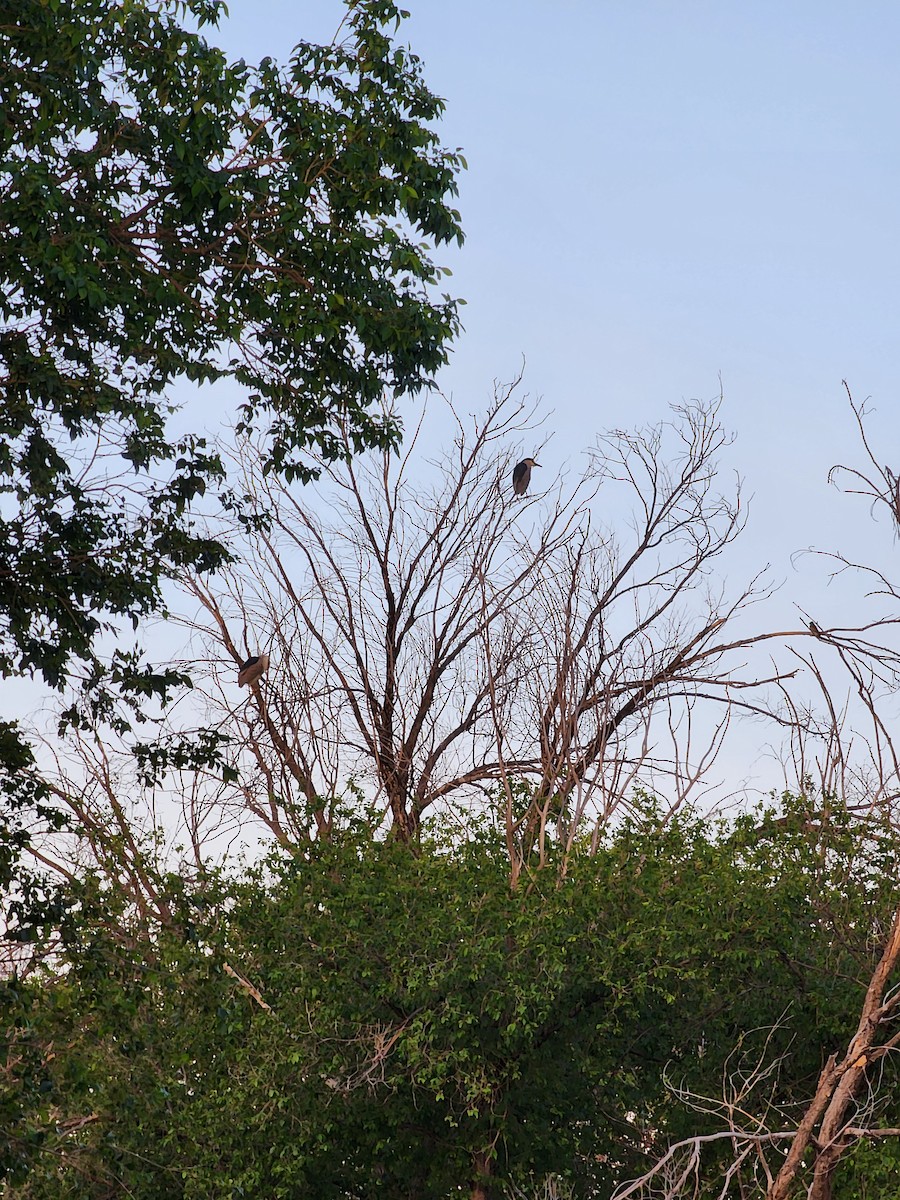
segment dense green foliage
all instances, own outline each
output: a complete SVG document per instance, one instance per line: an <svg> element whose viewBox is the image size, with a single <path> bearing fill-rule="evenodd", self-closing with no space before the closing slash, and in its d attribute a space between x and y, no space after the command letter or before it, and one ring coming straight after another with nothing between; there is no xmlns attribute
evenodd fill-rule
<svg viewBox="0 0 900 1200"><path fill-rule="evenodd" d="M12 1196L30 1200L66 1196L436 1197L470 1193L478 1154L488 1153L495 1187L565 1175L582 1195L608 1196L615 1183L636 1175L674 1138L722 1128L709 1103L699 1112L676 1098L667 1082L707 1097L721 1096L724 1076L784 1056L778 1071L742 1103L750 1112L807 1101L824 1058L847 1040L877 951L879 922L895 895L890 838L864 835L839 814L825 821L789 800L784 819L740 820L728 830L688 816L661 827L652 815L624 826L594 856L576 855L563 875L555 862L510 892L503 850L488 832L456 846L409 847L356 834L298 857L280 856L240 879L166 880L171 918L161 925L124 908L111 892L86 885L63 931L65 972L6 986L4 1024L12 1033L5 1117L14 1134L5 1159ZM728 1142L711 1144L703 1166L710 1180ZM891 1186L893 1159L875 1154ZM267 1010L225 967L258 989ZM895 1100L887 1100L881 1117L896 1124ZM852 1184L856 1167L851 1158L838 1179ZM886 1096L896 1069L886 1060Z"/></svg>
<svg viewBox="0 0 900 1200"><path fill-rule="evenodd" d="M196 435L173 441L166 431L166 388L179 377L197 381L233 380L242 385L238 424L262 431L268 463L288 478L310 471L309 448L327 458L339 453L338 428L349 429L356 447L389 444L399 433L379 404L385 391L416 391L443 361L456 325L455 302L431 296L441 272L428 257L431 247L461 237L457 214L448 204L460 158L441 149L430 124L443 107L423 83L418 60L386 33L400 15L391 0L359 0L350 6L342 44L299 44L289 64L232 62L189 27L218 20L219 1L1 0L0 5L0 586L0 673L37 672L54 687L63 684L73 663L88 660L92 684L102 672L92 650L106 616L140 617L160 607L160 580L184 570L214 568L228 553L190 522L191 505L222 478L222 463ZM181 681L175 673L154 673L124 653L114 658L110 679L144 695Z"/></svg>

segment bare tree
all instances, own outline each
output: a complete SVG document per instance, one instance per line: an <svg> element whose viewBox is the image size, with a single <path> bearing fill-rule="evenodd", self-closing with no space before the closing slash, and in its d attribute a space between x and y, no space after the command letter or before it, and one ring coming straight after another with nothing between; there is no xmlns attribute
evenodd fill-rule
<svg viewBox="0 0 900 1200"><path fill-rule="evenodd" d="M791 649L801 675L814 683L813 693L802 698L796 690L783 689L785 723L790 731L791 784L812 785L823 795L840 796L862 813L874 807L894 807L900 794L900 747L895 742L893 700L900 686L900 647L897 636L900 619L900 585L885 568L834 547L802 552L825 566L829 582L840 580L850 591L854 620L824 629L811 619L808 626L813 638L810 650ZM865 405L856 404L845 381L844 385L863 453L863 467L841 464L832 467L828 478L848 495L865 497L873 517L886 510L893 528L900 528L900 494L897 477L889 465L879 463L866 423L869 416Z"/></svg>
<svg viewBox="0 0 900 1200"><path fill-rule="evenodd" d="M729 443L717 402L684 405L658 426L602 435L579 470L523 497L511 487L511 468L526 448L541 453L536 407L520 397L520 379L500 387L484 417L465 420L448 404L452 435L436 461L423 461L421 425L399 457L390 453L354 456L349 434L343 463L323 464L320 484L300 489L264 472L251 444L240 447L248 520L229 531L242 561L223 577L187 581L198 608L190 618L192 665L206 662L205 709L193 717L229 739L236 780L214 770L186 769L169 786L168 814L176 804L193 863L203 862L205 842L222 845L261 826L286 847L327 836L351 811L413 840L430 813L466 823L476 811L498 816L505 831L513 878L554 839L569 849L597 842L607 822L641 787L665 798L672 811L710 784L713 764L737 713L763 715L788 733L799 787L816 778L822 794L894 796L899 767L882 698L897 683L896 655L882 637L895 618L883 611L857 627L821 629L806 618L794 629L753 628L753 617L771 594L762 575L729 589L726 558L745 522L739 480L722 489L720 460ZM270 671L241 694L234 684L236 669L248 654L270 654ZM856 710L835 699L837 668L855 691ZM86 795L77 772L58 786L70 796ZM798 679L812 680L821 698L805 696ZM81 758L88 777L108 769ZM196 736L173 721L168 736ZM860 735L860 710L871 726Z"/></svg>
<svg viewBox="0 0 900 1200"><path fill-rule="evenodd" d="M382 805L398 835L413 838L425 814L444 796L494 783L500 771L484 729L495 704L509 704L528 657L516 613L542 571L576 534L585 487L548 496L514 497L508 480L516 455L510 437L530 428L528 407L514 398L515 384L498 390L493 406L469 433L459 420L452 448L421 483L412 474L416 436L400 460L390 456L351 459L326 471L328 494L309 498L252 472L247 479L270 522L255 540L256 577L233 573L227 602L197 582L192 590L214 622L214 633L236 663L242 654L233 631L237 624L256 626L279 666L252 696L243 715L243 743L267 789L284 810L302 797L319 834L327 833L334 803L348 778L358 780L372 805ZM279 816L263 814L257 804L255 811L274 829ZM516 760L516 771L534 765ZM488 630L491 654L483 654Z"/></svg>
<svg viewBox="0 0 900 1200"><path fill-rule="evenodd" d="M232 688L213 670L209 695L242 749L242 783L229 802L265 823L280 840L328 835L349 780L401 838L413 838L436 804L460 815L499 802L515 874L535 848L542 854L550 834L570 845L588 827L598 830L638 784L653 788L665 773L676 806L703 780L737 707L766 712L765 689L793 673L747 659L753 643L783 634L728 634L730 623L768 593L758 579L729 595L712 574L744 524L738 483L725 495L717 490L718 458L728 443L715 402L676 409L671 421L638 433L615 431L601 438L573 484L564 478L523 498L515 495L509 479L525 438L535 437L534 409L517 397L518 380L497 390L488 414L468 425L450 408L455 430L452 446L435 463L422 464L413 435L402 457L367 455L325 469L321 488L300 493L261 473L249 448L243 453L245 487L267 524L252 536L246 566L233 571L223 592L196 580L190 588L202 607L191 627L212 661L215 642L231 663L267 647L275 665L246 700L228 708Z"/></svg>
<svg viewBox="0 0 900 1200"><path fill-rule="evenodd" d="M730 597L715 585L710 572L745 523L738 483L729 496L716 492L718 456L729 440L718 419L717 404L695 404L675 411L673 421L639 432L616 431L599 439L590 467L603 486L602 498L626 516L624 533L607 521L597 529L590 513L553 571L538 583L531 619L544 631L540 660L530 677L529 724L539 732L539 771L535 774L531 820L542 840L550 817L570 843L588 813L601 827L638 781L648 785L648 769L677 782L683 800L693 758L708 763L709 748L719 746L731 710L745 691L757 693L779 676L735 666L734 651L747 641L728 641L724 626L763 593L755 582ZM721 711L708 722L702 749L695 747L694 715L698 701L714 701Z"/></svg>
<svg viewBox="0 0 900 1200"><path fill-rule="evenodd" d="M900 588L885 571L831 550L823 555L832 562L834 574L851 574L865 581L867 598L878 606L874 616L861 630L820 631L851 681L851 693L866 723L862 730L848 718L847 707L834 704L831 687L822 670L815 671L828 719L823 723L827 747L822 783L827 793L858 796L857 809L865 813L877 809L891 813L900 792L900 748L895 743L890 702L900 682L900 655L894 645L884 639L900 621ZM880 1128L872 1120L877 1101L879 1063L900 1044L900 1036L891 1030L900 1004L900 992L893 981L900 963L900 908L895 908L861 1005L858 1025L843 1054L831 1054L821 1072L815 1093L793 1135L785 1160L767 1193L769 1200L787 1200L795 1194L805 1158L812 1149L813 1165L807 1188L807 1200L830 1200L837 1166L846 1153L862 1139L900 1136L900 1130ZM862 469L840 464L831 469L830 480L846 482L845 491L868 498L873 514L885 506L895 527L900 527L900 484L891 467L878 462L866 426L866 408L856 404L844 383L867 464ZM870 639L873 629L880 635L877 642Z"/></svg>
<svg viewBox="0 0 900 1200"><path fill-rule="evenodd" d="M821 1073L815 1094L796 1130L783 1164L767 1193L768 1200L788 1200L794 1191L794 1183L808 1149L814 1145L815 1155L812 1176L807 1192L808 1200L830 1200L835 1170L841 1158L861 1137L872 1136L875 1131L864 1129L866 1106L858 1104L871 1080L873 1066L900 1043L900 1033L885 1037L885 1026L895 1015L900 1004L900 992L895 988L888 993L888 983L900 959L900 911L895 912L889 933L865 994L856 1031L843 1055L831 1054ZM874 1136L897 1136L900 1131L880 1130Z"/></svg>
<svg viewBox="0 0 900 1200"><path fill-rule="evenodd" d="M876 692L891 684L895 662L879 638L888 617L854 629L754 628L753 617L771 594L762 576L729 589L726 558L746 519L738 479L722 490L720 460L729 443L716 402L684 405L656 427L603 434L579 470L523 497L511 487L511 468L526 448L541 452L535 406L519 397L519 379L499 387L485 416L464 420L448 403L451 437L436 461L423 460L420 425L401 455L355 455L348 435L343 463L323 464L320 484L300 489L264 472L251 444L240 447L247 518L228 532L242 559L227 575L186 582L198 608L183 623L191 630L191 666L206 663L205 709L193 718L229 738L236 781L216 770L184 770L169 788L195 863L203 862L205 842L221 845L263 827L285 847L326 836L352 812L412 840L429 814L466 823L477 812L499 818L505 831L513 878L554 839L569 849L597 843L606 823L641 787L665 798L672 811L710 785L713 764L737 713L768 717L790 733L801 786L819 761L822 790L861 776L858 760L851 764L825 655L851 679L878 733L870 745L886 791L896 771L889 726L879 715ZM236 690L235 673L246 656L266 652L273 665L246 693ZM812 679L825 699L815 714L794 677ZM174 720L167 736L195 737ZM77 776L62 789L78 796Z"/></svg>

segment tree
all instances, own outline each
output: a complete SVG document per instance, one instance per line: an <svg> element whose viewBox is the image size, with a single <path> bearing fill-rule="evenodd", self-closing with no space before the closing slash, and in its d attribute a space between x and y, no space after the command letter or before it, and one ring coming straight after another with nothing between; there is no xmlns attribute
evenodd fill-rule
<svg viewBox="0 0 900 1200"><path fill-rule="evenodd" d="M669 793L673 812L704 781L736 712L764 715L794 731L805 728L791 691L801 644L822 642L807 630L755 630L747 618L766 592L762 585L719 586L715 576L744 524L740 496L717 491L717 459L727 442L715 405L690 404L650 430L612 431L597 442L583 475L524 498L515 496L508 481L522 438L534 437L534 411L518 395L518 381L499 389L486 415L463 422L447 407L456 435L438 462L424 462L415 437L402 457L376 451L326 465L318 482L300 491L271 471L249 440L235 454L249 527L234 520L219 533L244 559L212 579L196 576L185 585L201 608L185 619L196 681L209 706L197 716L227 748L228 769L197 774L201 733L178 714L158 738L137 745L142 787L164 787L167 767L183 800L184 828L197 867L208 865L202 843L263 829L288 848L326 837L352 792L362 810L414 843L424 822L437 816L465 824L471 813L491 811L504 827L513 878L556 837L572 847L588 828L598 836L638 787ZM97 790L103 808L113 801L101 757L118 758L108 737L97 755L82 744L77 769L56 781L60 796L86 829L97 823L90 797ZM235 704L234 672L243 659L260 648L271 652L272 666L263 680ZM761 661L758 648L787 643L788 663ZM794 712L775 709L780 695L794 700Z"/></svg>
<svg viewBox="0 0 900 1200"><path fill-rule="evenodd" d="M462 158L441 148L431 125L443 106L423 83L419 61L385 32L402 14L389 0L360 0L348 6L344 42L298 45L288 65L232 63L185 23L214 24L223 9L218 0L111 3L106 0L6 0L0 10L0 675L38 675L54 689L81 688L63 720L82 726L101 718L122 731L157 696L164 701L189 681L186 672L152 666L122 630L164 610L164 581L219 567L231 557L226 545L205 533L199 511L208 492L237 513L242 501L228 486L221 458L196 433L173 439L167 429L169 387L177 379L239 384L238 425L260 430L266 466L289 478L314 475L310 449L327 462L351 447L396 445L399 423L383 419L382 393L421 390L444 359L457 325L455 301L432 294L442 272L429 257L433 247L461 237L458 214L449 204ZM33 779L21 777L30 753L15 722L0 726L10 809L7 846L20 845L35 800Z"/></svg>
<svg viewBox="0 0 900 1200"><path fill-rule="evenodd" d="M298 45L289 65L232 63L178 18L214 25L223 8L217 0L116 5L101 0L31 0L6 6L0 23L0 101L3 160L0 187L0 490L13 498L0 521L0 673L37 672L57 688L79 662L100 674L95 639L108 616L137 620L161 606L161 580L223 563L228 551L191 524L191 505L223 477L221 461L196 435L172 441L166 431L166 390L174 380L235 380L243 387L239 423L264 430L266 464L289 478L314 473L305 452L313 446L327 460L345 451L338 426L355 447L395 445L399 431L377 404L384 390L417 391L443 361L457 324L455 302L430 296L439 274L428 248L461 237L457 214L447 203L461 159L441 149L430 125L443 106L423 83L418 60L384 32L401 14L389 0L362 0L349 6L344 42ZM147 694L179 680L114 654L113 679Z"/></svg>
<svg viewBox="0 0 900 1200"><path fill-rule="evenodd" d="M605 1195L688 1135L703 1139L702 1186L712 1188L731 1160L716 1108L684 1105L681 1095L712 1096L762 1051L780 1064L761 1092L771 1114L794 1114L846 1024L874 959L871 938L893 882L893 839L887 827L863 829L841 810L810 839L810 802L786 796L776 810L720 826L686 811L666 823L652 804L570 860L563 878L556 844L527 888L510 889L504 836L479 825L465 841L423 840L415 856L399 840L375 838L356 821L299 854L278 853L254 871L233 877L153 876L167 913L164 921L126 901L118 889L88 878L78 888L78 909L61 925L63 972L18 983L4 994L12 1044L5 1081L11 1098L9 1195L17 1200L50 1200L64 1193L100 1197L113 1188L138 1196L214 1197L231 1190L250 1198L313 1193L327 1198L497 1196L553 1176L568 1178L578 1196ZM885 1057L884 1120L898 1119L890 1088L896 1067ZM742 1164L741 1184L752 1187L759 1157Z"/></svg>
<svg viewBox="0 0 900 1200"><path fill-rule="evenodd" d="M731 631L760 588L717 589L712 574L743 526L739 487L729 496L717 492L717 459L728 441L715 405L691 404L649 430L614 430L597 441L582 476L518 498L509 481L523 439L535 436L534 413L514 382L497 388L487 413L468 422L449 409L453 437L437 462L425 462L414 438L401 458L384 453L338 461L303 494L269 473L250 445L240 449L245 491L266 527L230 533L245 558L211 584L199 578L189 585L208 615L188 622L196 655L215 664L204 686L221 729L233 736L241 784L218 794L218 810L262 822L286 845L328 835L330 800L344 796L351 777L372 806L382 806L397 836L415 840L422 822L450 805L460 816L492 807L505 827L513 872L551 836L573 843L587 822L600 829L638 784L649 788L664 776L677 790L676 807L714 756L733 710L766 704L766 688L792 672L746 662L747 649L769 635ZM270 647L274 667L246 704L233 709L227 679L253 646ZM703 729L702 706L714 714Z"/></svg>

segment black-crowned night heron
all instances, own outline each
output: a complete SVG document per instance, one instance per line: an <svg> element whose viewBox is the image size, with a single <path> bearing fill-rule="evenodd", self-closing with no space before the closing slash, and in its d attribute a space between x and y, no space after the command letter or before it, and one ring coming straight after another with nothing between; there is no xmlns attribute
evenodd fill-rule
<svg viewBox="0 0 900 1200"><path fill-rule="evenodd" d="M266 653L246 659L240 668L237 682L240 687L255 683L267 671L269 664L269 657Z"/></svg>
<svg viewBox="0 0 900 1200"><path fill-rule="evenodd" d="M517 463L513 470L513 490L516 495L523 495L526 491L530 482L532 468L542 465L532 458L528 457Z"/></svg>

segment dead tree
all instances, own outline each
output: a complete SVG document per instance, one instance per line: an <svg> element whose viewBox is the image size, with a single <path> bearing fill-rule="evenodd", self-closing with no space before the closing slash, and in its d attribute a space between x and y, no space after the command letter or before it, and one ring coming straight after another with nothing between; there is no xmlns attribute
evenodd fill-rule
<svg viewBox="0 0 900 1200"><path fill-rule="evenodd" d="M371 806L382 805L398 837L414 838L426 813L453 793L472 799L481 787L495 786L499 770L487 730L493 704L510 704L530 657L519 615L521 605L557 553L575 536L591 482L518 498L509 485L510 470L520 452L512 439L530 432L530 408L516 399L514 385L498 390L489 412L469 429L456 416L452 448L435 465L416 462L416 435L402 454L352 458L325 470L318 491L301 493L251 469L246 482L269 517L269 528L257 534L252 549L253 572L232 573L228 597L198 583L192 588L213 624L207 627L234 662L239 654L237 628L253 627L259 644L267 639L274 668L244 710L243 745L255 765L254 789L297 809L297 795L315 815L316 833L326 834L335 797L345 792L346 779L356 781ZM245 801L271 826L275 819L248 796ZM509 764L518 772L534 768L534 758ZM483 650L488 629L492 653L488 661Z"/></svg>
<svg viewBox="0 0 900 1200"><path fill-rule="evenodd" d="M789 783L812 786L823 795L837 795L862 813L872 808L894 808L900 795L900 750L894 735L893 699L900 687L900 585L890 567L894 554L894 544L884 566L835 547L804 551L804 556L825 567L828 583L840 581L852 597L852 619L824 629L811 621L812 638L804 649L794 645L792 652L801 674L815 686L803 697L795 690L783 690L785 724L790 730L789 757L792 768ZM863 466L836 464L829 473L829 480L850 496L863 496L873 517L888 513L893 531L900 527L900 491L894 469L879 461L867 423L870 413L855 401L844 383L862 451Z"/></svg>
<svg viewBox="0 0 900 1200"><path fill-rule="evenodd" d="M728 496L717 491L718 456L729 440L719 421L718 404L697 404L676 410L672 421L638 432L615 431L600 439L592 457L591 472L601 485L596 509L557 557L553 570L543 575L529 602L530 621L544 634L528 680L529 706L526 720L538 735L530 814L526 822L525 845L542 844L549 827L571 844L587 818L597 832L637 784L660 785L680 802L711 765L735 708L760 706L766 688L793 673L760 669L743 654L760 636L729 637L729 624L766 591L757 580L731 594L714 582L713 570L744 527L739 483Z"/></svg>
<svg viewBox="0 0 900 1200"><path fill-rule="evenodd" d="M895 912L889 933L865 994L857 1029L843 1055L832 1054L821 1072L815 1094L797 1128L782 1166L767 1193L767 1200L789 1200L795 1193L795 1182L809 1148L814 1150L812 1178L807 1191L808 1200L830 1200L835 1172L840 1160L853 1145L865 1136L897 1136L900 1131L871 1131L861 1127L858 1100L870 1081L880 1059L900 1045L900 1034L886 1035L886 1026L895 1016L900 1004L900 992L887 993L888 985L900 958L900 911L899 907Z"/></svg>
<svg viewBox="0 0 900 1200"><path fill-rule="evenodd" d="M469 427L451 410L454 443L436 463L422 464L414 435L402 456L352 457L325 470L320 487L300 492L261 474L247 450L245 488L269 523L249 545L248 566L232 572L226 592L196 582L197 633L236 664L250 647L267 647L274 666L250 699L236 707L231 728L243 747L243 792L232 799L277 834L326 836L349 778L373 808L380 805L398 836L415 839L423 818L438 806L460 818L500 796L510 851L520 867L526 850L543 847L549 831L571 844L589 820L598 829L635 785L656 786L664 771L679 804L715 758L735 707L765 708L764 690L791 673L747 663L748 649L771 634L729 635L730 622L766 591L756 581L731 593L716 584L713 571L744 525L739 486L727 497L716 490L717 459L728 441L715 405L695 404L677 411L671 422L636 434L615 430L600 441L579 478L519 497L509 484L511 466L533 440L532 413L516 396L516 384L498 391L487 414ZM221 705L228 694L215 674Z"/></svg>
<svg viewBox="0 0 900 1200"><path fill-rule="evenodd" d="M355 454L348 439L343 463L324 464L319 484L300 489L264 472L250 444L240 450L246 505L254 519L221 532L242 556L229 574L188 584L197 611L181 620L191 633L189 656L206 708L191 717L228 737L236 781L213 770L182 772L175 787L194 861L202 860L204 839L223 841L263 827L285 847L328 836L351 811L407 840L417 838L423 820L439 812L448 831L477 812L497 815L505 832L514 878L533 854L542 862L551 838L568 850L596 843L608 821L639 787L655 793L673 810L708 785L713 763L737 712L771 717L794 737L806 760L824 746L835 716L812 716L792 680L798 674L824 682L820 661L826 653L845 666L861 694L891 681L892 661L872 629L773 629L757 616L769 594L760 577L732 588L721 582L745 516L738 482L721 490L720 459L728 444L716 404L691 403L658 427L604 434L574 481L544 477L545 490L516 495L509 480L524 447L538 450L534 408L518 398L518 381L498 389L485 417L462 420L449 404L438 412L451 424L445 450L434 462L424 461L419 428L401 455ZM272 667L248 693L236 690L237 666L254 653L268 653ZM879 762L888 762L889 726L880 723ZM174 720L170 732L192 735Z"/></svg>

